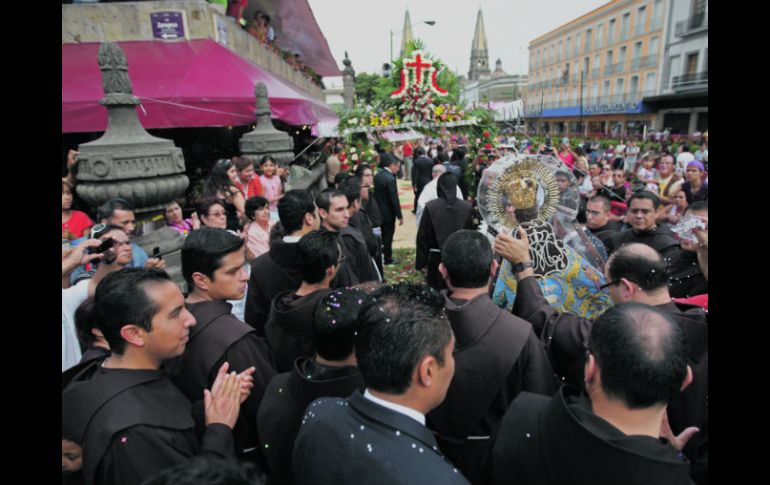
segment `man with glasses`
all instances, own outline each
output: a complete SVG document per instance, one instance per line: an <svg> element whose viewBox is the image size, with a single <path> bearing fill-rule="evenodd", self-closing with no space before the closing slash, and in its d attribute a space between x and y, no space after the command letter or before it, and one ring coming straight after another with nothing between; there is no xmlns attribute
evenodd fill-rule
<svg viewBox="0 0 770 485"><path fill-rule="evenodd" d="M75 310L87 299L93 297L96 288L100 281L109 273L123 269L131 260L131 248L128 238L123 232L120 226L98 224L92 232L93 237L82 242L75 247L62 254L62 267L63 283L69 283L68 275L74 268L88 262L98 265L96 269L71 287L63 287L62 294L62 372L78 364L81 359L82 354L75 326ZM112 240L112 246L99 253L95 252L107 240Z"/></svg>
<svg viewBox="0 0 770 485"><path fill-rule="evenodd" d="M673 156L669 154L665 154L659 159L657 167L656 180L658 184L660 201L664 204L671 204L675 202L671 196L676 193L682 182L682 176L674 170L675 166L675 161Z"/></svg>
<svg viewBox="0 0 770 485"><path fill-rule="evenodd" d="M517 297L513 309L514 314L530 322L546 346L555 372L566 383L579 387L583 387L584 350L593 322L573 314L557 312L545 299L535 277L532 269L524 264L530 260L529 243L525 232L520 228L518 240L507 234L498 235L495 242L495 251L517 266ZM689 364L695 369L705 361L708 350L708 333L707 314L699 307L672 301L668 286L669 280L668 265L661 255L648 245L636 243L621 246L610 256L605 269L607 283L600 288L607 289L613 302L617 304L631 301L650 305L670 316L681 326L685 333L688 348ZM690 394L682 394L670 404L678 411L668 414L674 431L678 433L705 415L706 400L696 398ZM696 383L699 375L708 373L696 371Z"/></svg>
<svg viewBox="0 0 770 485"><path fill-rule="evenodd" d="M610 201L606 196L598 195L589 199L586 205L586 224L588 231L599 239L604 245L608 253L612 250L611 242L613 237L621 231L624 226L622 222L618 221L611 221L609 217L611 205Z"/></svg>
<svg viewBox="0 0 770 485"><path fill-rule="evenodd" d="M667 404L678 397L692 382L692 370L687 361L687 342L680 326L666 313L644 304L624 303L605 312L592 327L587 344L580 356L585 371L580 381L585 383L585 392L571 386L563 386L553 398L522 392L510 406L502 420L490 453L491 483L566 484L677 484L690 483L690 464L678 453L697 429L691 428L674 437L671 432L661 432L661 422L665 420ZM658 439L661 435L669 439L670 443Z"/></svg>
<svg viewBox="0 0 770 485"><path fill-rule="evenodd" d="M92 228L92 233L103 231L107 225L113 225L121 227L126 235L129 239L133 238L134 232L136 227L135 220L134 208L127 200L120 198L114 198L109 200L99 207L97 214L97 218L101 222ZM164 269L166 266L166 262L159 258L149 258L146 252L137 244L130 242L132 261L125 267L136 267L157 268ZM71 280L73 284L80 280L82 275L88 270L84 265L75 269L71 275ZM78 244L87 238L82 238L71 242L73 246Z"/></svg>

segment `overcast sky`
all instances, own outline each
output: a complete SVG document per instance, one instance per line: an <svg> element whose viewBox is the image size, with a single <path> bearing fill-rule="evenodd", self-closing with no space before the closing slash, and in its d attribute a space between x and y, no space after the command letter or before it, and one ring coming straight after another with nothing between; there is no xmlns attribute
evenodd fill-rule
<svg viewBox="0 0 770 485"><path fill-rule="evenodd" d="M308 0L318 23L340 68L346 50L356 72L381 72L382 64L388 61L390 49L390 31L394 31L393 40L393 56L398 56L401 40L400 31L403 27L405 10L409 8L414 37L424 41L428 52L440 59L456 72L467 76L471 47L478 9L482 8L491 71L498 56L502 61L504 70L510 75L528 71L528 45L530 41L604 4L610 0L486 0L478 2L459 0L328 0ZM419 23L424 20L436 21L434 27Z"/></svg>

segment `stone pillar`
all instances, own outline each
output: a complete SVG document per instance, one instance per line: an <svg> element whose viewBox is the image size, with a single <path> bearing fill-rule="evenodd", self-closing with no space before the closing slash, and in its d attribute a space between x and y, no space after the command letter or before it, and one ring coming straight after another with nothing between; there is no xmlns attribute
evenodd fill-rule
<svg viewBox="0 0 770 485"><path fill-rule="evenodd" d="M102 137L95 141L79 145L78 167L76 192L93 207L98 207L108 200L117 197L122 197L134 205L138 223L145 222L146 233L152 232L154 225L149 221L164 212L164 206L183 193L189 184L182 152L172 141L151 136L141 125L135 109L139 102L132 94L126 57L118 45L114 43L103 43L99 49L98 62L103 78L103 88L105 96L100 102L108 111L108 127ZM150 255L156 246L166 261L168 273L185 288L178 263L180 249L184 239L178 232L165 228L164 222L159 222L156 226L164 228L153 235L152 240L145 241L146 235L132 240L139 245Z"/></svg>
<svg viewBox="0 0 770 485"><path fill-rule="evenodd" d="M352 109L354 105L354 100L355 72L348 57L348 53L345 51L345 58L342 63L346 66L343 70L343 89L344 109Z"/></svg>
<svg viewBox="0 0 770 485"><path fill-rule="evenodd" d="M239 144L241 153L256 160L266 155L273 157L278 163L289 164L294 158L294 142L289 134L278 130L274 127L271 120L268 94L266 85L258 81L255 87L256 109L256 129L241 136Z"/></svg>

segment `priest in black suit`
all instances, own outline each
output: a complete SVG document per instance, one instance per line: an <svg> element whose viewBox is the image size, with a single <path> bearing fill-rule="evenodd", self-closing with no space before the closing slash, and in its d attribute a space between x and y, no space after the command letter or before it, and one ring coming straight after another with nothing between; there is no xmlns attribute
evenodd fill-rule
<svg viewBox="0 0 770 485"><path fill-rule="evenodd" d="M380 211L383 246L384 264L393 264L392 253L392 243L395 231L395 220L399 219L399 225L403 225L403 218L398 193L396 177L400 165L397 159L393 158L390 164L380 169L374 178L374 198Z"/></svg>
<svg viewBox="0 0 770 485"><path fill-rule="evenodd" d="M441 453L432 432L425 425L425 415L443 401L454 373L454 336L444 313L442 296L429 287L408 284L378 288L367 298L359 315L359 329L355 341L356 358L366 386L364 394L356 390L348 399L324 398L315 401L305 410L293 454L293 476L296 484L338 485L353 484L382 485L403 484L407 485L468 484L467 480Z"/></svg>
<svg viewBox="0 0 770 485"><path fill-rule="evenodd" d="M94 316L111 349L110 357L94 361L74 377L62 394L62 440L83 449L82 473L85 484L126 485L140 483L163 470L186 462L195 455L206 454L224 458L234 456L232 429L238 418L241 400L247 397L251 378L247 373L241 375L227 374L228 366L224 364L218 370L211 391L205 390L205 431L202 405L194 414L192 404L159 370L162 362L184 353L190 331L197 322L187 309L180 289L162 269L131 268L109 274L97 288L94 299ZM203 390L198 398L204 399Z"/></svg>

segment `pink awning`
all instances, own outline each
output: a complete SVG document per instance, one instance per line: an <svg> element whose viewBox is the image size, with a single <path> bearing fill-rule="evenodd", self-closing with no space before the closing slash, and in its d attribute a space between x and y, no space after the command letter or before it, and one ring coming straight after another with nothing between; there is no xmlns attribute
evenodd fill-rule
<svg viewBox="0 0 770 485"><path fill-rule="evenodd" d="M136 108L141 124L146 128L165 128L247 125L256 122L254 89L257 81L265 82L270 99L271 116L291 125L313 125L323 120L337 119L336 115L326 104L211 40L206 39L183 42L139 41L118 43L125 53L134 94L142 103ZM98 102L103 97L101 73L96 59L100 43L82 43L78 44L62 44L62 133L106 131L107 123L107 109Z"/></svg>

